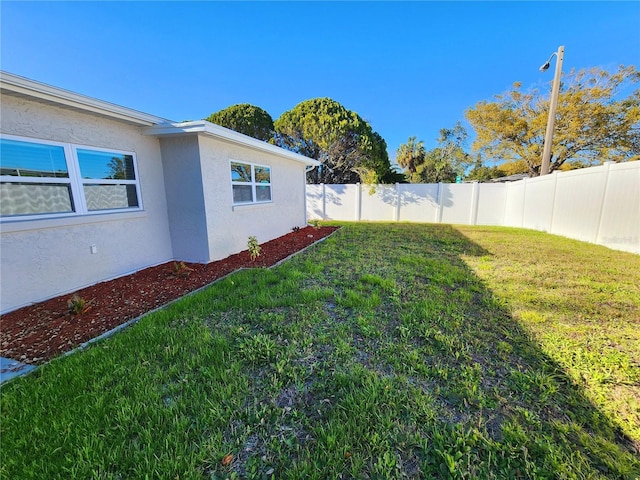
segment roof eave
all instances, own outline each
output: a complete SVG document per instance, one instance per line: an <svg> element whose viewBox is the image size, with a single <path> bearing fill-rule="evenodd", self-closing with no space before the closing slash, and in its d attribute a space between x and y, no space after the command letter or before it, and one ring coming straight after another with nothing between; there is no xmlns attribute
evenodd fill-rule
<svg viewBox="0 0 640 480"><path fill-rule="evenodd" d="M315 166L319 166L321 162L282 148L209 122L205 120L176 123L165 123L152 126L144 129L143 134L157 137L168 136L172 136L186 134L200 134L213 137L222 140L238 144L261 151L267 152L309 165Z"/></svg>
<svg viewBox="0 0 640 480"><path fill-rule="evenodd" d="M122 121L139 126L145 127L160 123L170 122L170 120L148 114L59 88L6 72L0 71L0 88L3 94L13 95L80 111L87 112Z"/></svg>

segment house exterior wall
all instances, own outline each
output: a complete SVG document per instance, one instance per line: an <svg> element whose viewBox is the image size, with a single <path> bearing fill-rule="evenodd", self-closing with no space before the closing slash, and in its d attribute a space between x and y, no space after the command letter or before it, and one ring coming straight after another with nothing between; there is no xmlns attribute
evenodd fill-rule
<svg viewBox="0 0 640 480"><path fill-rule="evenodd" d="M39 139L136 152L143 211L79 216L21 221L6 221L0 224L0 312L6 312L19 307L167 261L173 258L169 228L159 139L142 135L138 127L109 119L3 94L0 111L2 133ZM90 245L96 245L96 254L91 254Z"/></svg>
<svg viewBox="0 0 640 480"><path fill-rule="evenodd" d="M167 201L172 246L175 259L181 261L204 263L209 262L211 257L209 249L207 225L207 213L205 207L198 135L192 135L167 137L160 140L165 177L164 179Z"/></svg>
<svg viewBox="0 0 640 480"><path fill-rule="evenodd" d="M291 231L292 227L305 225L305 165L276 155L206 136L200 134L199 139L202 174L210 256L210 261L218 260L247 249L248 236L256 236L260 244L283 235ZM230 166L230 160L271 166L271 180L272 202L260 204L242 205L233 205Z"/></svg>

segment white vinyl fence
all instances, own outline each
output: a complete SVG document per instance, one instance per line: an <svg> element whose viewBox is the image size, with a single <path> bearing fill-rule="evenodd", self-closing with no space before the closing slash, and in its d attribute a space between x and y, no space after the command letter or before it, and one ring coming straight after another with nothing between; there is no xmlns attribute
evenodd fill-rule
<svg viewBox="0 0 640 480"><path fill-rule="evenodd" d="M397 221L479 225L513 226L543 231L635 253L640 253L640 161L615 164L611 163L600 166L564 172L508 183L422 184L369 185L353 184L333 184L307 185L307 214L309 219L320 219L354 221Z"/></svg>

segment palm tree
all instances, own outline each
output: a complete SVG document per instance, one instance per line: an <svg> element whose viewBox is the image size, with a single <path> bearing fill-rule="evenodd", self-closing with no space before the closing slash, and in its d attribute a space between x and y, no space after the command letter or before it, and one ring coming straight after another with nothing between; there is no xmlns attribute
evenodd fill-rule
<svg viewBox="0 0 640 480"><path fill-rule="evenodd" d="M416 172L417 166L424 162L426 152L422 141L417 141L417 137L409 137L409 138L406 144L401 144L396 153L396 161L401 167L407 169L412 174Z"/></svg>

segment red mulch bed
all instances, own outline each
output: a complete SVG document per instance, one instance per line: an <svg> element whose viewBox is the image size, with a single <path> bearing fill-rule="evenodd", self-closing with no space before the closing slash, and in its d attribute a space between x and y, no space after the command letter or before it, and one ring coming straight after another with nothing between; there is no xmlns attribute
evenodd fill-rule
<svg viewBox="0 0 640 480"><path fill-rule="evenodd" d="M89 310L81 315L71 315L67 303L73 294L68 294L10 312L1 317L0 346L0 356L31 364L41 364L93 338L145 313L210 283L242 267L269 267L332 233L339 227L306 227L260 245L261 253L255 262L251 260L247 250L218 261L207 264L185 263L191 270L188 276L176 276L171 273L174 266L174 261L145 269L132 274L98 284L73 292L83 298L92 302Z"/></svg>

